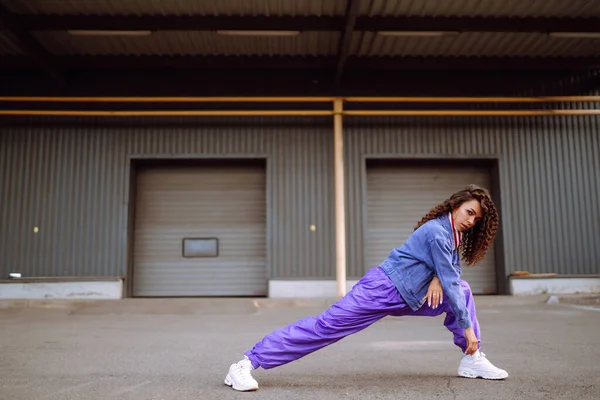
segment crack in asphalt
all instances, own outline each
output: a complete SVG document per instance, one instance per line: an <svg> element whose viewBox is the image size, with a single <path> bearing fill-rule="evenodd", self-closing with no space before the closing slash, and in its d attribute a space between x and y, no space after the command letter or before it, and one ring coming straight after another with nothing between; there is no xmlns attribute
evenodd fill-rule
<svg viewBox="0 0 600 400"><path fill-rule="evenodd" d="M453 400L455 400L457 399L457 395L455 391L451 386L451 381L452 380L448 379L447 386L450 392L451 392L453 396Z"/></svg>

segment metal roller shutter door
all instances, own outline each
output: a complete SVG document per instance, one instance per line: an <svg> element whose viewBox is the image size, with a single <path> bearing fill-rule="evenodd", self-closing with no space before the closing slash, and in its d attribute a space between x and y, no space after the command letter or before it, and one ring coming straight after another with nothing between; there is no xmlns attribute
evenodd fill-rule
<svg viewBox="0 0 600 400"><path fill-rule="evenodd" d="M483 169L463 167L393 166L374 166L367 169L368 222L367 235L367 260L369 266L379 265L388 255L393 248L398 247L409 237L418 221L434 206L445 200L452 193L472 183L491 190L489 172ZM462 278L469 283L474 293L481 294L497 293L493 245L488 251L483 261L474 267L468 267L462 262Z"/></svg>
<svg viewBox="0 0 600 400"><path fill-rule="evenodd" d="M155 167L140 170L137 175L134 248L133 296L184 296L265 295L267 291L266 256L266 216L265 171L263 167L251 166L220 166ZM218 238L218 255L214 257L189 258L183 256L183 238Z"/></svg>

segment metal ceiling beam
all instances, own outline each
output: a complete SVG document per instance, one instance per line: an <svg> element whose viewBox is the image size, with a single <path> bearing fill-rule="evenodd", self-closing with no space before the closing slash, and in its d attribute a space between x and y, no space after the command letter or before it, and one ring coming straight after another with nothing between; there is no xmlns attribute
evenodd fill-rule
<svg viewBox="0 0 600 400"><path fill-rule="evenodd" d="M318 70L336 72L339 65L339 59L335 56L323 56L319 57L307 56L161 56L157 55L145 56L56 56L56 61L66 69L129 69L152 70L165 69L228 70ZM402 57L398 56L380 57L347 56L344 70L380 71L391 70L548 70L569 70L600 69L600 57L561 58L557 57L534 58L528 57ZM31 68L31 63L23 57L5 56L0 68Z"/></svg>
<svg viewBox="0 0 600 400"><path fill-rule="evenodd" d="M600 69L600 57L584 57L578 58L556 57L545 57L541 58L525 57L436 57L395 57L353 57L349 59L346 68L356 69L383 70L487 70L565 70Z"/></svg>
<svg viewBox="0 0 600 400"><path fill-rule="evenodd" d="M343 31L347 23L345 16L207 16L147 15L143 16L83 15L19 15L19 21L8 21L13 26L19 26L26 30L40 31L49 30L194 30L200 31L223 30L290 30L313 31ZM600 18L565 18L471 17L369 16L356 16L355 31L401 30L420 31L439 31L484 32L600 32Z"/></svg>
<svg viewBox="0 0 600 400"><path fill-rule="evenodd" d="M148 69L207 69L230 70L260 70L289 69L299 70L322 69L332 70L336 64L337 58L333 56L323 57L279 56L149 56L62 56L61 64L73 69L92 69L96 68L105 69L137 68Z"/></svg>
<svg viewBox="0 0 600 400"><path fill-rule="evenodd" d="M399 17L378 16L374 17L361 18L357 21L356 30L379 31L395 31L399 30L416 31L448 31L471 32L552 32L600 32L600 18L536 18L530 17L526 18L512 17Z"/></svg>
<svg viewBox="0 0 600 400"><path fill-rule="evenodd" d="M170 31L190 30L201 31L228 30L296 30L337 31L344 28L344 17L324 16L219 16L159 15L144 15L140 16L126 15L23 15L20 23L25 29L41 31L50 30L137 30Z"/></svg>
<svg viewBox="0 0 600 400"><path fill-rule="evenodd" d="M421 70L405 71L380 71L376 73L363 70L346 70L347 77L339 88L333 85L333 71L297 70L156 70L133 69L127 70L82 70L69 72L69 84L63 90L46 84L39 70L0 70L0 93L5 96L172 96L311 96L414 96L563 96L590 95L594 93L590 88L597 88L595 71L588 70L572 71L542 71L538 70L498 71L428 71Z"/></svg>
<svg viewBox="0 0 600 400"><path fill-rule="evenodd" d="M49 76L59 83L64 83L65 79L62 73L52 58L52 55L26 30L16 24L18 17L10 12L0 4L0 30L3 36L17 49L36 64L40 68L46 72Z"/></svg>
<svg viewBox="0 0 600 400"><path fill-rule="evenodd" d="M360 2L357 0L347 0L347 5L345 19L345 26L339 41L338 50L338 58L336 75L334 81L337 86L340 83L342 78L345 64L350 53L353 33L360 7Z"/></svg>

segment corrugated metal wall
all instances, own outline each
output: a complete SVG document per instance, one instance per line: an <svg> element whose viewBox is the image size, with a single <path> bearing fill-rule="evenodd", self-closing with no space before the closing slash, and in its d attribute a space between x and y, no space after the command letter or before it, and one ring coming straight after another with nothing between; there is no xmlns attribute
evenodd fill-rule
<svg viewBox="0 0 600 400"><path fill-rule="evenodd" d="M438 157L498 156L499 172L506 273L517 270L527 270L531 272L552 272L564 274L581 274L600 273L600 247L597 242L600 235L600 117L563 117L416 118L345 118L345 151L348 201L348 277L360 276L369 266L364 266L362 191L366 184L361 173L364 155L399 157L409 154Z"/></svg>
<svg viewBox="0 0 600 400"><path fill-rule="evenodd" d="M0 128L0 186L2 202L0 225L0 276L5 277L10 271L20 272L25 276L125 276L128 247L129 157L142 155L183 156L265 155L269 157L267 183L269 194L271 247L268 254L271 277L335 277L333 217L332 134L330 121L325 119L228 118L227 120L187 119L183 122L147 119L108 123L101 119L70 120L67 125L48 118ZM309 230L313 223L316 231Z"/></svg>
<svg viewBox="0 0 600 400"><path fill-rule="evenodd" d="M11 271L21 272L26 276L109 276L125 274L127 258L129 171L128 155L205 156L260 154L270 156L267 184L269 188L270 232L269 264L272 278L331 278L335 277L332 133L330 119L230 118L226 120L188 119L179 124L162 120L129 120L127 124L106 125L102 119L72 120L66 125L49 120L17 126L3 126L0 136L0 187L2 198L0 229L0 277ZM362 155L400 156L409 154L456 157L498 156L506 273L516 270L581 274L599 273L600 201L600 117L585 117L387 118L346 118L344 123L347 196L348 278L359 277L369 266L364 265L362 192L366 185L362 171Z"/></svg>

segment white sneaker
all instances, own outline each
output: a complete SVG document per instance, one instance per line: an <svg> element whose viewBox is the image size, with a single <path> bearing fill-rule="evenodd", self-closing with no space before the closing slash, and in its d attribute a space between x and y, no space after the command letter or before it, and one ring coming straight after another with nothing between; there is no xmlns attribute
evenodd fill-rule
<svg viewBox="0 0 600 400"><path fill-rule="evenodd" d="M506 371L496 367L487 359L484 353L478 350L476 353L470 356L466 355L462 358L458 370L458 375L463 377L472 378L478 378L498 380L507 378L508 374Z"/></svg>
<svg viewBox="0 0 600 400"><path fill-rule="evenodd" d="M229 386L238 391L253 391L258 390L258 383L252 376L250 371L253 369L252 365L249 359L245 355L244 359L231 365L224 381L225 385Z"/></svg>

